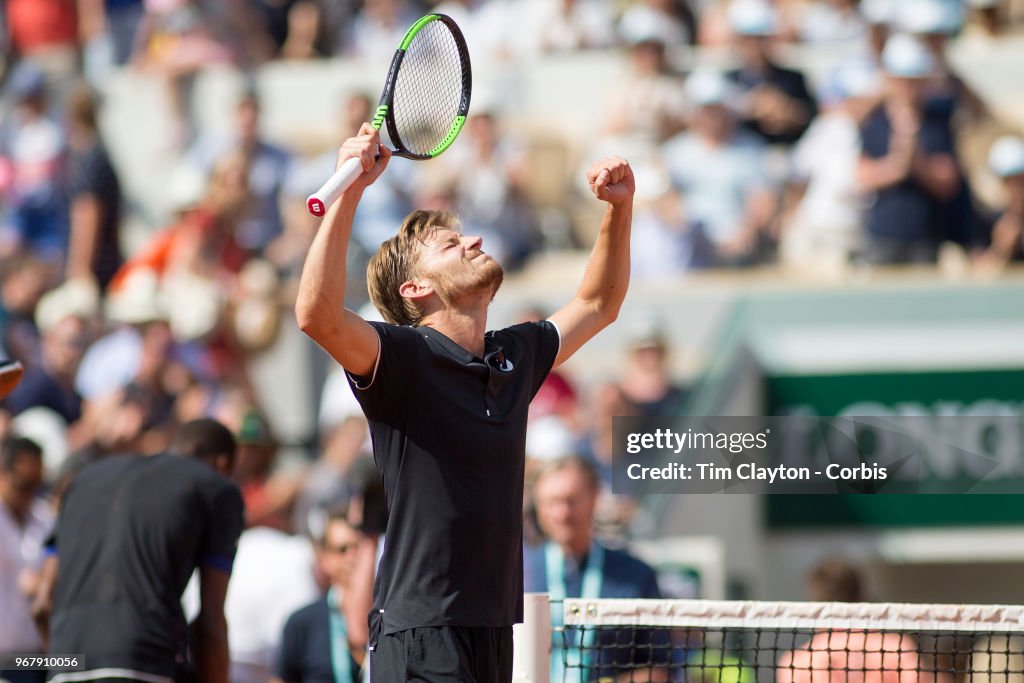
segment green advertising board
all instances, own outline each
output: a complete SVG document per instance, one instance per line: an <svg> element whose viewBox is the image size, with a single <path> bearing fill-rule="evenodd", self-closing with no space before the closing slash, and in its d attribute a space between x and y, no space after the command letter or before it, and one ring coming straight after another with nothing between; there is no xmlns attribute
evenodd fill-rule
<svg viewBox="0 0 1024 683"><path fill-rule="evenodd" d="M825 417L857 414L857 406L869 404L898 416L913 415L917 419L932 419L939 429L958 429L957 417L967 414L1024 416L1024 369L958 370L784 375L777 372L764 377L766 415L801 414ZM770 527L780 529L847 526L860 527L886 527L1024 524L1024 496L993 494L986 495L774 495L766 496L767 520ZM1018 448L1014 454L1022 463L1021 467L1013 466L1003 480L1004 489L1024 489L1024 449Z"/></svg>

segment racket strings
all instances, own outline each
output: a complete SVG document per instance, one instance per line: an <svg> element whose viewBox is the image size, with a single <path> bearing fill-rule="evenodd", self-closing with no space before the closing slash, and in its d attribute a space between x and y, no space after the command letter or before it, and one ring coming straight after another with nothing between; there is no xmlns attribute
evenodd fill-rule
<svg viewBox="0 0 1024 683"><path fill-rule="evenodd" d="M395 126L403 147L414 154L425 155L443 142L459 112L465 84L463 74L462 54L458 44L450 29L441 21L433 21L425 26L416 34L408 48L396 77L393 111Z"/></svg>

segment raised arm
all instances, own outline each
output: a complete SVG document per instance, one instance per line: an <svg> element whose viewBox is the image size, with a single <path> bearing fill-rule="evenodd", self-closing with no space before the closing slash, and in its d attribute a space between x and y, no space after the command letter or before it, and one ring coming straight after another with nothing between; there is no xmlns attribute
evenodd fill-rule
<svg viewBox="0 0 1024 683"><path fill-rule="evenodd" d="M558 326L562 337L560 350L554 364L555 368L572 356L581 346L616 319L628 287L630 268L630 233L635 185L633 173L627 161L617 157L610 157L594 163L587 172L588 182L595 196L607 204L600 231L590 256L581 285L572 301L549 318Z"/></svg>
<svg viewBox="0 0 1024 683"><path fill-rule="evenodd" d="M363 191L378 178L387 165L392 153L385 147L379 145L379 132L365 122L357 135L345 141L339 152L339 166L349 158L358 157L362 161L363 173L329 209L320 226L311 246L303 268L296 305L296 317L300 329L323 348L350 373L360 376L371 375L379 353L379 340L373 328L364 320L344 307L346 278L347 253L355 211Z"/></svg>

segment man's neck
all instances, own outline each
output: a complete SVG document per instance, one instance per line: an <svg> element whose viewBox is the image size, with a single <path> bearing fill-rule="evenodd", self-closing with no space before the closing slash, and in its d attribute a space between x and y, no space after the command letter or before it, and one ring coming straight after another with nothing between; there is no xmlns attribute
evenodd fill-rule
<svg viewBox="0 0 1024 683"><path fill-rule="evenodd" d="M450 339L479 358L483 357L485 348L484 337L486 327L487 305L483 304L464 309L447 308L435 312L427 316L421 323L442 333Z"/></svg>
<svg viewBox="0 0 1024 683"><path fill-rule="evenodd" d="M581 538L565 544L561 544L561 549L564 556L573 558L578 561L585 557L590 549L592 540L588 537L581 537Z"/></svg>

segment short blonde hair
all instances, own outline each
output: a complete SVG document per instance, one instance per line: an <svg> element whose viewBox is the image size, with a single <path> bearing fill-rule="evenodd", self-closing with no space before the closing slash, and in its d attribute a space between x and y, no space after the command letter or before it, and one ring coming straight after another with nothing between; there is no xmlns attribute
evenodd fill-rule
<svg viewBox="0 0 1024 683"><path fill-rule="evenodd" d="M401 296L399 289L402 284L415 276L415 268L418 262L418 246L439 229L460 230L460 224L456 215L450 212L417 210L407 216L395 236L384 242L370 260L367 270L367 284L371 301L389 323L401 325L416 325L423 319L423 312L411 301Z"/></svg>

